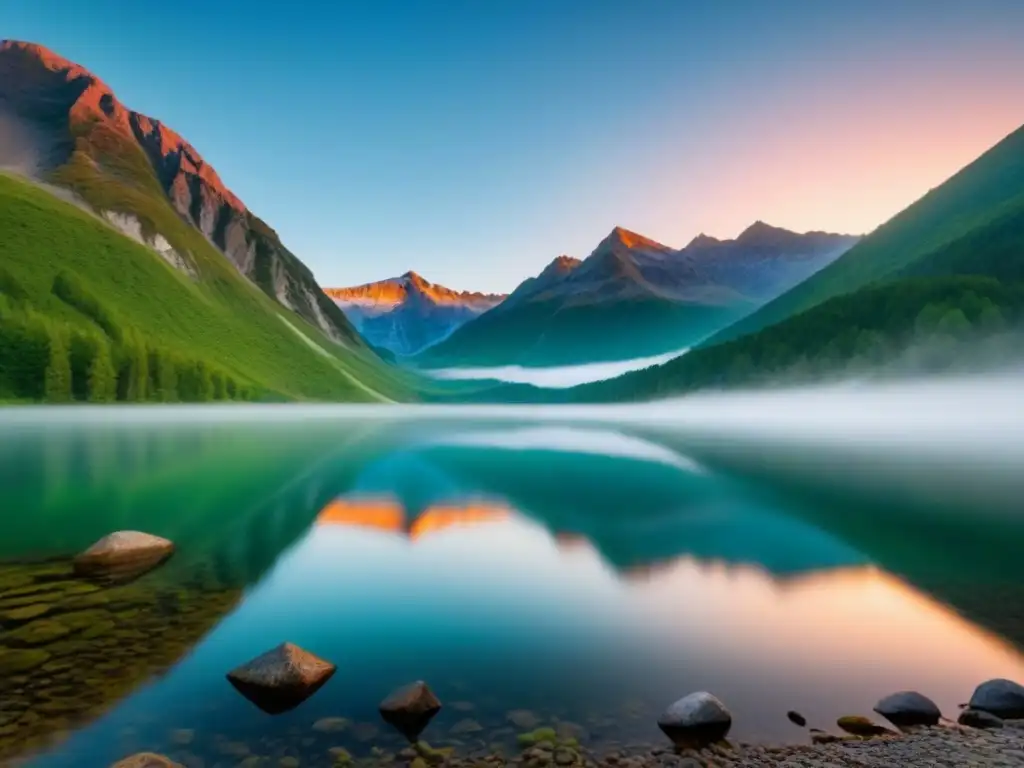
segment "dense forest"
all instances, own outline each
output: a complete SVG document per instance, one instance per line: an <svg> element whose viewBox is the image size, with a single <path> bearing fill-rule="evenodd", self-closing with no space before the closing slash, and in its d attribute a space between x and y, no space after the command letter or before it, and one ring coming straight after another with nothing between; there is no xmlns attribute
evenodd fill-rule
<svg viewBox="0 0 1024 768"><path fill-rule="evenodd" d="M909 278L879 284L832 299L756 333L715 346L698 349L661 366L638 371L613 380L583 386L571 391L571 400L588 402L641 399L666 396L701 389L803 382L870 372L942 372L977 359L985 350L983 342L998 344L1024 321L1024 283L1007 283L981 276Z"/></svg>
<svg viewBox="0 0 1024 768"><path fill-rule="evenodd" d="M213 362L153 343L139 332L126 326L76 275L64 270L53 279L52 294L81 315L82 323L75 325L40 312L29 302L29 294L11 273L0 267L0 399L51 402L196 402L251 399L256 394L252 386L235 378Z"/></svg>

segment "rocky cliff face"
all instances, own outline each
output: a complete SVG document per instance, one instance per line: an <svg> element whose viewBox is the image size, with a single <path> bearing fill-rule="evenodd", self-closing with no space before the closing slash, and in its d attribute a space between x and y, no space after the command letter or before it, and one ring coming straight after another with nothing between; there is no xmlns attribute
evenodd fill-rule
<svg viewBox="0 0 1024 768"><path fill-rule="evenodd" d="M70 186L101 213L135 217L151 242L158 235L173 242L174 233L162 231L159 216L150 211L151 196L160 196L185 223L197 230L265 293L307 319L337 341L360 341L338 306L324 295L308 268L283 245L275 232L255 215L224 184L214 169L189 142L159 121L122 106L108 86L84 68L34 44L14 41L0 42L0 166ZM178 252L171 263L193 264L189 254ZM119 194L108 194L112 185L122 187Z"/></svg>
<svg viewBox="0 0 1024 768"><path fill-rule="evenodd" d="M427 281L415 272L409 272L399 277L348 288L332 288L325 291L345 313L349 319L372 344L400 355L415 354L444 339L460 326L501 303L505 295L455 291Z"/></svg>

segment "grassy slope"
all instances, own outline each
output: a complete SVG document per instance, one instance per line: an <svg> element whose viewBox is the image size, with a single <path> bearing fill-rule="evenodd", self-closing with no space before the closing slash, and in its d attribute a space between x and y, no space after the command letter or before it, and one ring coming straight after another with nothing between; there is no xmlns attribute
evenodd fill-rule
<svg viewBox="0 0 1024 768"><path fill-rule="evenodd" d="M740 337L774 324L835 296L853 291L884 278L897 275L914 262L947 246L970 232L1024 209L1024 128L1020 128L948 180L870 234L836 261L807 280L737 323L710 338L703 346L709 346Z"/></svg>
<svg viewBox="0 0 1024 768"><path fill-rule="evenodd" d="M280 307L240 275L234 267L197 232L183 223L155 194L163 192L114 182L108 177L88 173L88 159L81 155L65 172L82 163L81 180L71 185L78 191L91 184L90 203L107 210L149 211L150 221L177 248L190 254L201 276L197 281L170 267L152 251L117 232L88 213L21 179L0 175L0 263L27 289L32 306L45 314L75 324L91 322L50 293L53 278L61 269L71 270L120 315L124 323L165 346L215 360L237 376L285 399L367 400L367 387L390 399L409 399L414 379L383 365L367 348L360 346L347 351L331 342L296 315ZM298 339L283 318L328 352L320 355ZM367 386L356 385L338 370L342 368Z"/></svg>

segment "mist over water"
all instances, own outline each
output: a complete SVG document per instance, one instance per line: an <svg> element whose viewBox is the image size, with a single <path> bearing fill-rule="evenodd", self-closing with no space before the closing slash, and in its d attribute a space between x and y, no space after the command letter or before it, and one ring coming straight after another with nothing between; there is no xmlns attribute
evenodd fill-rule
<svg viewBox="0 0 1024 768"><path fill-rule="evenodd" d="M546 388L561 389L613 378L629 372L663 364L686 353L690 348L684 348L659 355L620 361L602 362L567 366L539 367L509 366L474 368L455 368L423 371L434 378L453 380L494 380L508 383L527 384Z"/></svg>

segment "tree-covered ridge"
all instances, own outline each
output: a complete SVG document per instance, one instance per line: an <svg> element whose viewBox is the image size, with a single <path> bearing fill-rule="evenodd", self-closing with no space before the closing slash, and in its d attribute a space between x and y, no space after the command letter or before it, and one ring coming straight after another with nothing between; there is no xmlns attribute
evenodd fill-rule
<svg viewBox="0 0 1024 768"><path fill-rule="evenodd" d="M895 278L906 273L915 273L919 262L923 264L947 248L955 248L957 242L1024 216L1024 127L1020 127L966 167L872 232L833 263L786 293L712 337L704 344L710 346L751 334L838 295L858 290L880 280ZM987 270L969 264L976 255L971 255L955 270L921 267L923 274L987 274Z"/></svg>
<svg viewBox="0 0 1024 768"><path fill-rule="evenodd" d="M22 179L0 174L0 295L5 303L5 328L18 327L16 334L37 339L36 352L47 325L63 338L72 357L75 338L89 336L105 339L115 369L128 348L141 346L157 355L150 369L162 373L167 399L181 399L180 382L184 381L184 399L197 399L191 391L206 392L206 369L216 392L220 391L217 381L232 379L240 390L261 399L362 401L378 399L405 400L415 396L416 378L382 362L365 346L345 348L328 340L315 328L271 300L218 254L204 263L208 270L197 276L187 275L164 261L155 251L130 239L94 215ZM39 392L19 373L15 387L7 373L0 398L39 399L16 392ZM200 383L190 384L192 375L178 370L201 361L204 369L193 374ZM7 352L6 371L18 368ZM18 347L30 357L29 346ZM39 370L26 360L27 370Z"/></svg>
<svg viewBox="0 0 1024 768"><path fill-rule="evenodd" d="M54 402L196 402L233 399L250 399L256 393L250 383L241 382L214 362L148 342L143 335L128 327L73 274L63 271L54 279L52 293L95 323L77 325L39 313L27 300L27 293L11 274L0 267L0 399Z"/></svg>
<svg viewBox="0 0 1024 768"><path fill-rule="evenodd" d="M1024 318L1024 283L1005 283L981 275L927 278L908 278L874 285L853 293L839 296L754 334L714 346L698 349L663 365L632 373L612 380L574 388L568 398L586 402L642 399L675 395L700 389L802 382L846 374L883 370L888 366L912 364L921 370L940 371L955 367L969 347L975 347L978 339L994 338L1017 327Z"/></svg>

